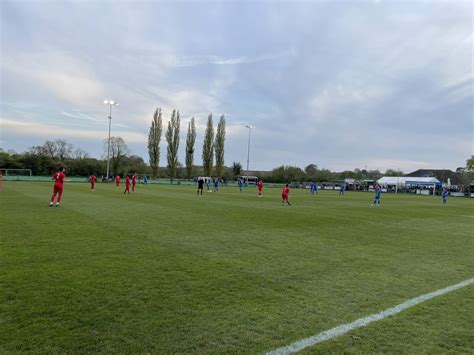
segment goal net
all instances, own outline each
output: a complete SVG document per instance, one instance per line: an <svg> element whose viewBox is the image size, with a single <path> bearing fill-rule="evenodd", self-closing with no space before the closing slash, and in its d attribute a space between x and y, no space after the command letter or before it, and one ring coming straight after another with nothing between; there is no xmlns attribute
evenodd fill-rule
<svg viewBox="0 0 474 355"><path fill-rule="evenodd" d="M32 173L31 169L10 169L0 168L0 175L2 175L4 177L15 177L28 176L32 176Z"/></svg>

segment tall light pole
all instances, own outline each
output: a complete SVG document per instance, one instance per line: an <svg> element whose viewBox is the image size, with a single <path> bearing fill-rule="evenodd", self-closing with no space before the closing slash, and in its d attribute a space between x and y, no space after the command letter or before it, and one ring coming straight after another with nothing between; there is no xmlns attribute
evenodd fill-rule
<svg viewBox="0 0 474 355"><path fill-rule="evenodd" d="M116 102L112 100L106 100L105 99L104 104L109 105L109 113L108 120L109 118L108 138L108 143L107 162L107 170L106 181L110 180L109 179L109 175L110 149L110 136L111 130L112 110L112 106L116 106L120 105Z"/></svg>
<svg viewBox="0 0 474 355"><path fill-rule="evenodd" d="M248 183L249 166L250 148L250 142L251 130L256 127L251 125L246 125L245 127L249 129L248 142L248 148L247 165L247 170L246 168L247 174L247 185Z"/></svg>

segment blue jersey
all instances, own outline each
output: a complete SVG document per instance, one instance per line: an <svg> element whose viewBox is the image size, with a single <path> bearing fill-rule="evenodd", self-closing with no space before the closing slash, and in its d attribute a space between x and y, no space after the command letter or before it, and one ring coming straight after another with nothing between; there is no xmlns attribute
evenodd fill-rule
<svg viewBox="0 0 474 355"><path fill-rule="evenodd" d="M380 188L376 188L375 191L375 197L376 199L380 199L381 190Z"/></svg>
<svg viewBox="0 0 474 355"><path fill-rule="evenodd" d="M447 196L447 190L443 190L442 195L442 197L444 200Z"/></svg>

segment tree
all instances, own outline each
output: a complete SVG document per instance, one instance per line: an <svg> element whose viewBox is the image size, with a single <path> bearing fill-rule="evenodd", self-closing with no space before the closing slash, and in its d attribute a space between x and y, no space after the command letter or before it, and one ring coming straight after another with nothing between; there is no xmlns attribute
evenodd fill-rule
<svg viewBox="0 0 474 355"><path fill-rule="evenodd" d="M127 172L135 173L136 172L141 174L148 173L148 167L142 157L135 155L131 155L123 158L122 165L124 167L124 171Z"/></svg>
<svg viewBox="0 0 474 355"><path fill-rule="evenodd" d="M468 171L473 172L474 172L474 156L471 156L471 158L467 159L466 163L466 167Z"/></svg>
<svg viewBox="0 0 474 355"><path fill-rule="evenodd" d="M122 138L117 136L118 137L110 137L110 156L112 171L115 175L119 174L119 170L122 164L123 160L127 155L129 151L128 147ZM104 154L106 158L107 156L108 139L104 139Z"/></svg>
<svg viewBox="0 0 474 355"><path fill-rule="evenodd" d="M236 177L240 175L241 173L242 167L241 163L237 162L233 162L232 170L233 172L234 177Z"/></svg>
<svg viewBox="0 0 474 355"><path fill-rule="evenodd" d="M330 170L326 169L321 169L317 171L314 177L314 180L317 182L327 182L332 180L333 178L333 174Z"/></svg>
<svg viewBox="0 0 474 355"><path fill-rule="evenodd" d="M209 114L205 134L203 145L202 156L203 162L204 176L211 176L212 170L214 151L214 147L213 143L214 139L214 131L213 127L212 114Z"/></svg>
<svg viewBox="0 0 474 355"><path fill-rule="evenodd" d="M52 159L58 159L62 161L67 158L71 157L73 150L73 145L61 139L58 139L54 141L47 140L42 147L43 154L47 156Z"/></svg>
<svg viewBox="0 0 474 355"><path fill-rule="evenodd" d="M154 179L156 178L159 166L160 156L160 145L162 130L162 115L161 108L157 108L154 113L152 123L150 129L148 138L148 142L149 162L152 169L152 174Z"/></svg>
<svg viewBox="0 0 474 355"><path fill-rule="evenodd" d="M188 128L186 140L186 176L189 178L193 177L192 176L193 169L194 153L195 150L194 147L197 133L196 135L195 119L193 116L191 120L188 124Z"/></svg>
<svg viewBox="0 0 474 355"><path fill-rule="evenodd" d="M272 173L271 178L274 182L285 183L295 181L302 182L307 179L307 174L303 170L298 167L288 166L280 166L280 167L273 169Z"/></svg>
<svg viewBox="0 0 474 355"><path fill-rule="evenodd" d="M54 159L57 155L57 149L56 145L54 141L46 140L42 147L43 153L44 154L48 156L49 158Z"/></svg>
<svg viewBox="0 0 474 355"><path fill-rule="evenodd" d="M57 154L57 158L61 161L62 161L67 158L71 157L73 149L73 145L61 139L57 139L54 143L56 144Z"/></svg>
<svg viewBox="0 0 474 355"><path fill-rule="evenodd" d="M316 174L318 169L316 164L309 164L309 165L304 168L306 169L304 169L309 178L314 178L314 177Z"/></svg>
<svg viewBox="0 0 474 355"><path fill-rule="evenodd" d="M168 144L167 153L168 169L171 181L173 181L173 179L176 175L178 164L178 153L179 143L180 121L180 116L179 111L173 110L171 118L168 124L168 129L166 133L166 139Z"/></svg>
<svg viewBox="0 0 474 355"><path fill-rule="evenodd" d="M225 130L225 118L223 114L220 118L217 129L215 140L215 148L216 170L216 174L219 179L222 178L224 170L224 156Z"/></svg>
<svg viewBox="0 0 474 355"><path fill-rule="evenodd" d="M75 152L74 150L73 158L76 159L83 159L90 158L90 157L89 153L84 150L85 149L80 148L76 148Z"/></svg>

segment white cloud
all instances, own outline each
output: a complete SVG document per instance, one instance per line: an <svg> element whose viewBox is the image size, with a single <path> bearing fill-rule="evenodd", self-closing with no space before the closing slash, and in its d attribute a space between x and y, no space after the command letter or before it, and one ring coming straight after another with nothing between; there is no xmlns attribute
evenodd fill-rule
<svg viewBox="0 0 474 355"><path fill-rule="evenodd" d="M17 121L10 119L0 118L0 126L4 135L13 133L17 135L44 137L44 139L65 138L79 138L85 140L102 140L107 138L107 133L102 130L72 129L34 122ZM116 131L113 135L122 137L128 143L141 143L146 144L147 140L147 136L144 134L127 131Z"/></svg>

